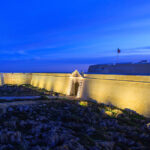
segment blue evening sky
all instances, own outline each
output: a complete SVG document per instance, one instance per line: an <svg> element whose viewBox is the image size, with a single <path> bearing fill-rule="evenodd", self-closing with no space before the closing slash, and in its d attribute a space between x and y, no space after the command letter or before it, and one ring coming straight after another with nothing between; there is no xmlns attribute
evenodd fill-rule
<svg viewBox="0 0 150 150"><path fill-rule="evenodd" d="M114 63L116 60L117 48L121 48L121 53L119 58L119 62L136 62L145 59L150 60L150 0L1 0L0 5L0 72L70 72L75 69L87 71L88 66L92 64Z"/></svg>

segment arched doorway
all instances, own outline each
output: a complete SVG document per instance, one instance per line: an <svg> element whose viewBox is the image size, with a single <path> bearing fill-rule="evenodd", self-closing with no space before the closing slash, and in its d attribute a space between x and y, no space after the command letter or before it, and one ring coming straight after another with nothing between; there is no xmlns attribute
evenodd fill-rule
<svg viewBox="0 0 150 150"><path fill-rule="evenodd" d="M75 90L74 88L75 92L74 90L74 95L77 96L79 87L79 83L77 81L75 84Z"/></svg>
<svg viewBox="0 0 150 150"><path fill-rule="evenodd" d="M81 98L82 96L83 87L84 83L84 79L83 75L82 75L76 70L71 74L70 78L68 91L68 95L78 97L76 98Z"/></svg>

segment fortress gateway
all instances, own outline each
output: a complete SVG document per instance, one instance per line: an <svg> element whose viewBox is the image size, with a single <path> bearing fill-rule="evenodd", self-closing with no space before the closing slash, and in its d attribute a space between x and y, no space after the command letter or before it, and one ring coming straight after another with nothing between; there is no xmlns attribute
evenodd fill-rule
<svg viewBox="0 0 150 150"><path fill-rule="evenodd" d="M42 88L44 88L50 91L53 91L68 95L76 96L77 98L88 99L92 99L97 101L98 102L107 103L111 103L116 106L123 108L129 108L134 110L144 115L149 116L150 116L150 76L123 75L115 75L87 74L81 75L77 70L72 73L1 73L1 78L0 83L1 85L6 84L30 84L37 87Z"/></svg>

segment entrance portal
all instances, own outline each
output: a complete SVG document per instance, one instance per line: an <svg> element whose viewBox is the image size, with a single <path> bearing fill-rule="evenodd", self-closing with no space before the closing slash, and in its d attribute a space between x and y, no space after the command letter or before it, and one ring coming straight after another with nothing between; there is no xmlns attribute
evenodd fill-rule
<svg viewBox="0 0 150 150"><path fill-rule="evenodd" d="M75 93L74 91L75 96L77 96L79 87L79 83L77 81L75 84Z"/></svg>
<svg viewBox="0 0 150 150"><path fill-rule="evenodd" d="M83 87L84 83L84 79L83 75L82 75L76 70L71 74L69 84L68 95L78 97L76 98L81 98L82 96Z"/></svg>

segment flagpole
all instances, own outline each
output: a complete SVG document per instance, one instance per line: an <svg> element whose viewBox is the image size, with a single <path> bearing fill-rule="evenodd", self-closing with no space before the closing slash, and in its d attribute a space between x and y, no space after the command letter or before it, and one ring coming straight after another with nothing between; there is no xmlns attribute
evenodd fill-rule
<svg viewBox="0 0 150 150"><path fill-rule="evenodd" d="M116 65L119 61L119 55L121 51L118 47L117 52L117 54Z"/></svg>
<svg viewBox="0 0 150 150"><path fill-rule="evenodd" d="M119 59L119 53L117 53L117 58L116 65L118 63Z"/></svg>

